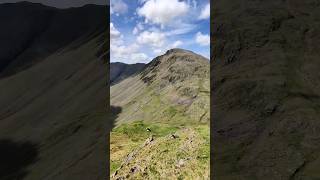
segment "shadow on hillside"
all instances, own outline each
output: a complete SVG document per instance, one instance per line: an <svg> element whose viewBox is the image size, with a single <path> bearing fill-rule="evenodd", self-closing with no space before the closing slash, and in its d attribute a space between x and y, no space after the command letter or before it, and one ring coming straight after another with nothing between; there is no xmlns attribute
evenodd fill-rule
<svg viewBox="0 0 320 180"><path fill-rule="evenodd" d="M5 180L22 179L29 173L26 169L28 166L36 162L38 158L38 154L39 154L37 145L33 143L29 142L15 142L9 139L0 139L0 179Z"/></svg>
<svg viewBox="0 0 320 180"><path fill-rule="evenodd" d="M108 113L109 115L109 120L111 123L110 122L111 126L107 128L109 129L107 130L111 131L115 126L116 119L118 118L118 113L119 115L122 111L122 108L118 106L110 106L110 112Z"/></svg>
<svg viewBox="0 0 320 180"><path fill-rule="evenodd" d="M107 146L108 152L109 152L110 146L110 133L111 131L115 126L116 119L118 118L118 113L119 115L122 111L122 108L117 106L111 106L107 109L109 109L108 114L108 122L110 122L108 127L107 128L108 133L106 141L107 141ZM107 162L110 162L110 153L106 153L108 154L106 155L107 159ZM110 170L110 163L106 163L106 169ZM106 177L110 177L110 173L111 172L107 171Z"/></svg>

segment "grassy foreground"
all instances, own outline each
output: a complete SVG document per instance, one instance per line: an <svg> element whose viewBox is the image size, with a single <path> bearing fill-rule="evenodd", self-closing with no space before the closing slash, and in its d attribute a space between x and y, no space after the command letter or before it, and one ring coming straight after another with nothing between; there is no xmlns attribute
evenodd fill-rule
<svg viewBox="0 0 320 180"><path fill-rule="evenodd" d="M169 124L157 123L152 123L140 121L135 121L135 122L123 124L114 129L111 133L110 152L111 153L110 170L113 175L112 179L122 178L131 179L209 179L210 144L209 125L207 124L177 126L173 126ZM150 133L146 129L146 128L152 129Z"/></svg>

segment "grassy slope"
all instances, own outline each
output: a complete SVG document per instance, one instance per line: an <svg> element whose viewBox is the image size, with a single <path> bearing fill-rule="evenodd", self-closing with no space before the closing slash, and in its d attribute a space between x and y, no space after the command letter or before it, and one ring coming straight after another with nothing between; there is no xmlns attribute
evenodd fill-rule
<svg viewBox="0 0 320 180"><path fill-rule="evenodd" d="M40 63L27 70L0 81L0 100L0 115L1 119L0 128L0 138L6 137L15 141L29 141L38 144L38 159L33 164L29 166L25 179L83 179L98 178L100 179L105 177L104 165L106 129L111 123L106 120L105 105L107 88L105 84L106 80L105 66L95 55L101 46L97 43L99 37L96 37L77 48L67 47L45 59Z"/></svg>
<svg viewBox="0 0 320 180"><path fill-rule="evenodd" d="M208 177L209 171L209 113L207 112L209 109L209 63L200 66L205 70L202 76L191 75L190 77L174 83L169 83L163 80L163 78L158 78L149 85L142 84L139 87L131 86L131 99L122 99L124 94L129 94L127 89L123 89L125 83L137 82L133 84L141 84L139 76L130 79L111 88L111 103L121 105L123 109L117 120L117 126L111 133L111 171L115 172L118 168L117 175L113 178L129 176L128 177L141 179L147 177L152 179L164 177L181 178L185 177L189 178L201 176ZM143 145L150 135L154 135L154 139L151 144L144 146ZM129 163L125 163L129 154L135 152L135 156ZM176 168L178 161L185 161L184 167ZM170 139L170 134L176 134L180 137L175 139ZM130 173L131 168L136 168L140 169L134 173ZM189 149L180 148L184 145L191 145ZM150 133L145 130L147 126L153 131ZM158 75L162 73L164 70L159 70ZM174 63L171 67L176 68ZM120 90L123 93L117 94ZM197 98L192 98L195 94ZM192 166L194 171L190 171ZM194 167L200 168L195 170ZM124 164L120 169L121 164Z"/></svg>
<svg viewBox="0 0 320 180"><path fill-rule="evenodd" d="M118 173L117 176L129 177L133 179L142 179L147 178L154 179L167 177L177 179L185 177L194 179L197 177L209 177L209 140L209 127L206 125L201 125L183 128L160 124L153 123L151 124L146 124L140 121L139 122L124 125L117 128L112 132L111 151L113 155L111 159L111 167L113 172L118 169ZM154 140L149 144L144 146L144 143L150 135L144 128L148 127L156 131L151 133L154 134ZM123 162L118 159L126 159L126 155L131 152L135 152L132 160L119 169ZM130 173L132 168L138 168L137 173ZM126 143L121 146L117 146L119 141ZM176 138L171 138L171 134L179 137Z"/></svg>

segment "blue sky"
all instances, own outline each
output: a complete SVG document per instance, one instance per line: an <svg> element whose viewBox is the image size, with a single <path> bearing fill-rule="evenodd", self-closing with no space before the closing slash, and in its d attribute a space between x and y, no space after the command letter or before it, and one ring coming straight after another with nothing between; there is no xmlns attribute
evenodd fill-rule
<svg viewBox="0 0 320 180"><path fill-rule="evenodd" d="M168 50L174 48L181 48L189 50L202 55L208 58L210 57L210 9L209 0L111 0L111 5L110 36L111 62L122 62L130 64L139 63L147 63L157 56L163 54Z"/></svg>

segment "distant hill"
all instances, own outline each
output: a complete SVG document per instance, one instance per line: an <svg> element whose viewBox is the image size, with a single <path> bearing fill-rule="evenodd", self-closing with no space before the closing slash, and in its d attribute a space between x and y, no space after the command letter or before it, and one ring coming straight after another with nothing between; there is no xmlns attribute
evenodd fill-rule
<svg viewBox="0 0 320 180"><path fill-rule="evenodd" d="M280 1L276 0L258 1L227 0L214 2L211 9L212 23L212 71L211 76L212 84L212 120L213 148L211 156L213 164L213 179L279 179L283 180L320 179L319 167L320 161L320 130L320 112L319 57L320 30L319 17L320 3L312 0L300 1Z"/></svg>
<svg viewBox="0 0 320 180"><path fill-rule="evenodd" d="M128 64L117 62L113 63L110 63L110 81L111 85L113 85L141 71L145 66L145 64L143 63L132 64Z"/></svg>
<svg viewBox="0 0 320 180"><path fill-rule="evenodd" d="M114 174L113 179L124 177L138 178L147 177L142 175L146 173L148 177L156 179L160 177L175 178L181 177L192 178L196 178L195 175L199 173L205 178L209 178L209 121L210 117L209 108L209 100L210 95L209 88L210 77L209 64L209 60L199 55L187 50L179 49L173 49L168 51L164 54L155 58L149 63L144 68L141 72L133 76L127 78L117 84L113 85L110 90L111 101L111 105L122 108L116 119L116 126L111 135L111 170ZM182 170L174 170L178 153L182 154L179 158L185 163L186 168ZM182 137L171 141L170 138L172 134ZM181 151L180 144L186 144L184 153ZM150 143L148 138L150 134L155 134ZM133 173L126 173L133 169L137 168L137 172ZM162 155L161 151L170 151L168 154ZM146 132L146 128L151 128L151 133ZM167 162L172 162L172 166L167 164ZM154 157L152 160L147 157ZM157 165L153 164L157 161ZM134 156L133 158L126 158Z"/></svg>
<svg viewBox="0 0 320 180"><path fill-rule="evenodd" d="M0 179L23 179L27 180L42 179L75 179L79 180L98 179L107 179L106 146L108 130L114 123L108 119L106 112L108 108L107 99L108 89L106 84L108 75L106 68L110 68L100 56L108 52L105 45L109 42L106 34L108 30L108 7L90 5L78 8L64 9L57 9L33 3L22 2L11 4L0 4L0 59L0 159L4 162L0 166Z"/></svg>

